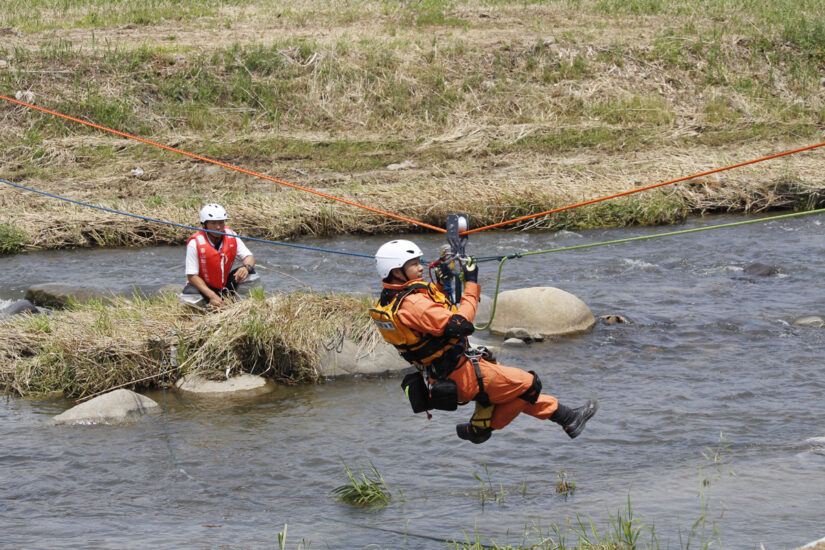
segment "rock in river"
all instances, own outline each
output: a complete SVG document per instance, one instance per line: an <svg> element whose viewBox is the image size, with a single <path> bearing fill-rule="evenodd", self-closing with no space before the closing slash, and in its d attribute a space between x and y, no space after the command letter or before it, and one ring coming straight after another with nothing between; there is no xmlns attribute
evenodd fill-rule
<svg viewBox="0 0 825 550"><path fill-rule="evenodd" d="M551 287L535 287L500 292L496 310L490 332L503 335L513 328L522 328L531 334L549 337L573 334L590 330L595 324L595 318L586 304L574 295L560 289Z"/></svg>
<svg viewBox="0 0 825 550"><path fill-rule="evenodd" d="M53 422L59 424L113 424L136 419L149 412L160 412L160 407L156 402L149 398L127 389L117 389L78 405L54 417Z"/></svg>

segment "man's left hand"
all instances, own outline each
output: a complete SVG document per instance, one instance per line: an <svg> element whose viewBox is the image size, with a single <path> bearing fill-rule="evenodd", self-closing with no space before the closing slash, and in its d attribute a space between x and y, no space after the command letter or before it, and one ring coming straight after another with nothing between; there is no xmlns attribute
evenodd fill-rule
<svg viewBox="0 0 825 550"><path fill-rule="evenodd" d="M235 273L235 280L237 283L241 283L245 281L249 274L248 266L242 265Z"/></svg>

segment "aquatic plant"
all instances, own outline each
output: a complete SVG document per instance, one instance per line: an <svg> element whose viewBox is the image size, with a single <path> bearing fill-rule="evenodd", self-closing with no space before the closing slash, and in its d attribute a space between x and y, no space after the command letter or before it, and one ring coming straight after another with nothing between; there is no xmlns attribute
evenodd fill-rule
<svg viewBox="0 0 825 550"><path fill-rule="evenodd" d="M392 496L378 470L371 463L370 468L373 477L368 476L361 468L360 479L355 476L345 462L344 466L349 483L337 487L330 492L340 501L354 506L379 507L387 505L390 501Z"/></svg>
<svg viewBox="0 0 825 550"><path fill-rule="evenodd" d="M477 473L473 473L474 478L478 483L477 494L483 510L486 502L502 502L505 497L505 493L503 485L499 484L497 489L493 484L486 460L483 462L484 476L483 477Z"/></svg>
<svg viewBox="0 0 825 550"><path fill-rule="evenodd" d="M568 475L566 470L562 468L557 474L559 480L556 486L556 493L566 496L571 495L575 491L576 485L575 481L572 480L572 476L568 480Z"/></svg>

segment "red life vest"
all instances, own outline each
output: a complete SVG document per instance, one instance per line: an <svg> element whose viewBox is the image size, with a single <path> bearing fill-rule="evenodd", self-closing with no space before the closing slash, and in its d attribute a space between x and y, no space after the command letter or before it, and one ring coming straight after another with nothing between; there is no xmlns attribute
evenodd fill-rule
<svg viewBox="0 0 825 550"><path fill-rule="evenodd" d="M209 287L220 290L226 287L231 269L237 253L237 246L236 237L224 234L220 249L216 249L210 240L206 232L200 231L190 237L186 245L194 239L197 244L198 265L199 269L198 276L202 278ZM230 228L225 226L224 233L228 233Z"/></svg>

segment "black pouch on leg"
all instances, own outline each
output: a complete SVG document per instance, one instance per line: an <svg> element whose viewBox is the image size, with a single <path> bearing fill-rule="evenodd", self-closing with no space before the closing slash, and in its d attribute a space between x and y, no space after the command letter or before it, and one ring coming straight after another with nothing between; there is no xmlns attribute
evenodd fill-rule
<svg viewBox="0 0 825 550"><path fill-rule="evenodd" d="M406 375L401 384L402 387L410 403L414 413L418 413L426 411L431 408L429 394L427 386L421 373L417 372Z"/></svg>
<svg viewBox="0 0 825 550"><path fill-rule="evenodd" d="M457 409L458 401L457 385L455 381L451 379L436 380L431 386L430 395L430 407L438 410L453 411Z"/></svg>

